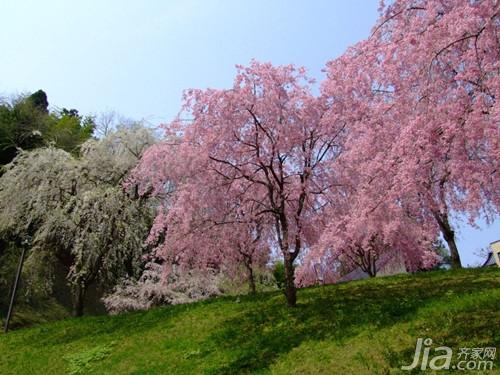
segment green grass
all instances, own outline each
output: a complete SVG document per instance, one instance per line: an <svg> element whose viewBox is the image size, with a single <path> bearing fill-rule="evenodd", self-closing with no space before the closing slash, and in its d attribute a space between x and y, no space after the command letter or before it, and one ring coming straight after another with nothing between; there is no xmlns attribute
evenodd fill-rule
<svg viewBox="0 0 500 375"><path fill-rule="evenodd" d="M244 373L273 374L399 374L401 366L412 362L416 339L430 337L437 346L446 345L457 351L461 347L498 347L500 340L500 271L494 268L454 271L443 271L383 278L299 290L297 308L287 308L280 293L263 293L253 297L225 297L194 304L167 307L112 317L104 316L62 320L0 335L0 374L235 374ZM498 357L494 368L500 369Z"/></svg>

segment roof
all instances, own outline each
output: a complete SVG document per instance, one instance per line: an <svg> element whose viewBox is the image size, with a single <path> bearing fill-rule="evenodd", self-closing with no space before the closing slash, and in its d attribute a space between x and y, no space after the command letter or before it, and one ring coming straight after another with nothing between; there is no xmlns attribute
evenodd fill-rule
<svg viewBox="0 0 500 375"><path fill-rule="evenodd" d="M483 267L493 266L497 265L496 262L493 252L489 252L486 260L482 266Z"/></svg>
<svg viewBox="0 0 500 375"><path fill-rule="evenodd" d="M500 251L500 240L499 240L492 242L490 245L490 246L493 251Z"/></svg>
<svg viewBox="0 0 500 375"><path fill-rule="evenodd" d="M500 240L498 240L491 243L490 244L491 251L489 252L486 260L483 265L483 267L498 265L500 268Z"/></svg>

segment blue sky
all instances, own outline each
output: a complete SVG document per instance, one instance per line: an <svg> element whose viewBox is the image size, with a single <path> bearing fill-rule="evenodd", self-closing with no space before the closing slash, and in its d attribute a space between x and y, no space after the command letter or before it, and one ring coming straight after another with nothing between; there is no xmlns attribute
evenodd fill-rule
<svg viewBox="0 0 500 375"><path fill-rule="evenodd" d="M45 90L52 105L77 109L84 114L114 110L127 117L146 120L153 125L171 120L179 108L182 91L187 88L226 87L231 84L235 71L234 64L246 64L253 58L278 64L292 63L306 67L312 76L321 79L325 62L338 56L350 45L368 36L377 16L378 0L266 0L243 1L233 0L164 1L156 0L94 0L78 1L56 0L0 0L0 95ZM479 231L463 225L459 235L459 243L464 263L469 264L480 261L472 254L477 250L500 238L500 225L498 221L492 226Z"/></svg>

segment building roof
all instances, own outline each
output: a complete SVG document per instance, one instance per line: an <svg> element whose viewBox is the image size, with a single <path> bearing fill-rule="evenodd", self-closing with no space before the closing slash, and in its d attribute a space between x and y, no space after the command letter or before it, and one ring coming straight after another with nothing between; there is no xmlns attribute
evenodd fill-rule
<svg viewBox="0 0 500 375"><path fill-rule="evenodd" d="M497 265L494 257L493 252L489 252L486 260L482 266L482 267L486 267L490 266Z"/></svg>
<svg viewBox="0 0 500 375"><path fill-rule="evenodd" d="M500 267L500 240L498 240L491 243L490 244L491 251L489 252L486 260L483 265L483 267L492 266L496 265Z"/></svg>

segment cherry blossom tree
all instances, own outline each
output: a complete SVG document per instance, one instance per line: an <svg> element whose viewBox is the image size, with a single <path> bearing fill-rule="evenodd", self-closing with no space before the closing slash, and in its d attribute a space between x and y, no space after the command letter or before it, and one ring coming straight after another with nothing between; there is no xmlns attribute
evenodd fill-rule
<svg viewBox="0 0 500 375"><path fill-rule="evenodd" d="M321 251L313 251L308 256L314 259L329 259L329 264L341 263L344 269L351 270L359 268L371 277L376 276L381 266L392 260L400 260L404 262L407 270L414 271L431 268L439 261L439 257L432 249L432 240L436 237L436 232L433 227L429 227L409 216L402 208L395 205L391 207L384 202L378 203L356 200L356 197L352 197L347 211L342 215L337 215L336 220L329 224L324 232L318 247Z"/></svg>
<svg viewBox="0 0 500 375"><path fill-rule="evenodd" d="M109 286L124 275L138 273L143 265L142 256L147 249L143 245L152 220L154 205L141 199L137 199L134 191L125 191L122 186L123 179L135 165L144 150L155 141L150 132L140 127L122 129L110 134L102 140L91 140L82 145L82 158L77 158L62 150L49 147L21 153L13 162L6 166L5 172L0 179L0 233L14 239L30 239L31 248L27 263L36 265L49 256L52 264L59 262L65 269L73 300L73 315L78 316L83 314L85 296L89 286L93 283ZM50 279L49 269L41 269L44 279Z"/></svg>
<svg viewBox="0 0 500 375"><path fill-rule="evenodd" d="M499 74L498 5L496 1L467 1L443 2L430 0L426 1L396 1L387 6L382 4L381 15L371 37L351 48L341 57L328 63L327 68L328 77L323 86L323 92L333 103L331 115L349 122L351 138L348 143L359 150L375 146L375 152L367 152L370 156L358 166L365 175L380 176L392 182L385 192L387 200L402 205L407 213L439 228L450 249L453 267L461 267L452 220L461 214L466 214L472 224L480 215L491 221L498 213L500 192L498 173L499 159L499 115L497 101L500 84Z"/></svg>
<svg viewBox="0 0 500 375"><path fill-rule="evenodd" d="M338 282L342 275L343 265L339 260L332 257L327 252L323 252L321 256L311 256L311 253L307 253L298 266L296 270L296 284L301 287L306 287L318 285L331 284Z"/></svg>
<svg viewBox="0 0 500 375"><path fill-rule="evenodd" d="M152 191L162 195L169 175L178 177L178 195L186 197L183 204L172 208L170 215L177 211L181 217L185 215L186 205L200 201L193 196L200 196L198 186L204 186L203 191L222 191L217 199L211 201L209 205L223 219L219 222L234 224L241 221L255 227L250 230L246 225L242 231L256 239L256 226L260 221L266 227L271 225L273 245L283 256L285 268L285 292L288 304L293 307L296 302L294 263L300 253L316 241L321 230L321 212L326 204L325 195L331 188L330 172L327 168L340 152L340 145L345 125L324 122L322 117L329 103L312 95L309 86L312 82L303 70L290 66L275 67L270 64L253 61L247 68L239 66L233 87L227 90L190 90L185 93L183 108L179 117L167 130L170 137L180 137L181 144L177 146L176 159L182 167L166 164L166 155L172 154L171 145L159 145L148 151L136 172L136 178L140 183L142 193ZM156 229L174 225L175 221L168 222L166 215L159 215L149 238L155 238L160 232ZM199 246L196 250L200 257L217 256L213 248L205 249ZM170 239L166 238L163 256L169 254L168 246L177 233L187 232L174 230ZM217 239L222 245L228 243L226 234ZM241 211L249 220L240 218ZM192 118L187 124L183 118Z"/></svg>
<svg viewBox="0 0 500 375"><path fill-rule="evenodd" d="M154 257L158 257L164 265L164 270L167 275L173 266L184 269L185 273L221 272L232 278L240 278L241 266L245 270L250 292L255 292L255 269L264 267L269 257L270 249L269 239L271 232L269 223L264 218L255 215L257 206L245 197L241 188L234 184L228 184L218 173L210 173L207 164L208 158L201 159L199 151L188 143L177 140L159 143L146 152L133 177L127 184L138 186L142 195L150 194L160 198L163 204L151 230L148 243L155 247Z"/></svg>
<svg viewBox="0 0 500 375"><path fill-rule="evenodd" d="M303 263L307 270L314 270L318 277L333 279L327 272L335 272L336 278L358 267L371 277L375 277L381 266L394 259L405 263L407 270L413 271L431 268L439 260L432 248L432 240L437 236L437 229L418 216L414 216L401 199L388 199L387 194L393 184L394 174L380 167L387 165L382 158L378 164L377 159L384 155L383 150L387 146L381 138L371 146L369 155L359 152L359 135L352 141L350 133L342 154L337 161L338 179L341 183L336 192L335 201L325 209L325 215L329 221L325 227L317 244L310 249ZM303 284L309 284L313 275L303 277Z"/></svg>

